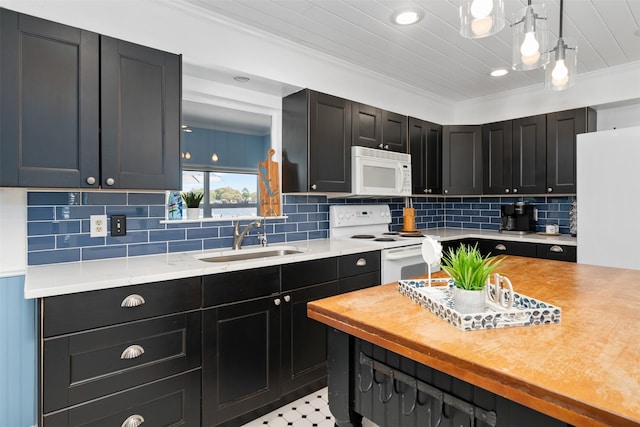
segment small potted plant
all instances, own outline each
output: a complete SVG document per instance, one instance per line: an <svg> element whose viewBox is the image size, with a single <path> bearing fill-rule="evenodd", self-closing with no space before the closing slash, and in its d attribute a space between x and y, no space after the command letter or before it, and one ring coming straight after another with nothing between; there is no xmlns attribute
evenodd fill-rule
<svg viewBox="0 0 640 427"><path fill-rule="evenodd" d="M182 198L187 207L187 219L197 219L199 216L199 206L202 200L204 195L202 191L190 191L182 193Z"/></svg>
<svg viewBox="0 0 640 427"><path fill-rule="evenodd" d="M453 295L454 305L456 310L462 313L469 313L484 312L485 306L485 288L491 275L501 260L494 257L487 256L483 256L477 248L477 244L473 246L461 244L456 251L452 248L445 252L441 261L441 268L450 276L454 283Z"/></svg>

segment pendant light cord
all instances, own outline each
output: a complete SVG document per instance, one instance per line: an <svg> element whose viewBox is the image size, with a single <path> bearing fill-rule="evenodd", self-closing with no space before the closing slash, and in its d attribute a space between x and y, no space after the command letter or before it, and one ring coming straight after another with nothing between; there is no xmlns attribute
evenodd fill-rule
<svg viewBox="0 0 640 427"><path fill-rule="evenodd" d="M562 39L563 31L563 0L560 0L560 12L559 31L559 38Z"/></svg>

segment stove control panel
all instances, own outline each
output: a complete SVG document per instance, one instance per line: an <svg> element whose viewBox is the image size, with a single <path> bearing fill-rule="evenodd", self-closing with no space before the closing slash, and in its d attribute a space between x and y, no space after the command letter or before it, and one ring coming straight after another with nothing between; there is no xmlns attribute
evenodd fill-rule
<svg viewBox="0 0 640 427"><path fill-rule="evenodd" d="M391 222L391 215L389 205L332 205L330 208L330 227L341 227L388 224Z"/></svg>

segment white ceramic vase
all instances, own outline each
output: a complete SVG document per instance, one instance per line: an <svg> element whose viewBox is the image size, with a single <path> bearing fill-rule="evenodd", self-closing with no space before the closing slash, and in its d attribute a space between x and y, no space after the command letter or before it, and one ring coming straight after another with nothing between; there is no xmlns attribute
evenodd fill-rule
<svg viewBox="0 0 640 427"><path fill-rule="evenodd" d="M198 219L199 217L199 208L187 208L187 219Z"/></svg>
<svg viewBox="0 0 640 427"><path fill-rule="evenodd" d="M453 298L455 310L461 313L483 313L485 309L485 290L467 290L454 287L453 290Z"/></svg>

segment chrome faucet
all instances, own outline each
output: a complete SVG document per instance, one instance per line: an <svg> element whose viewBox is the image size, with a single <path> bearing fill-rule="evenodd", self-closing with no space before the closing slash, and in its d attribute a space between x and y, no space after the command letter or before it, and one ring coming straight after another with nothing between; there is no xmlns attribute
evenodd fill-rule
<svg viewBox="0 0 640 427"><path fill-rule="evenodd" d="M233 250L240 250L242 242L249 230L255 227L262 227L262 221L258 220L254 220L247 225L241 232L240 229L240 221L235 222L233 238Z"/></svg>

